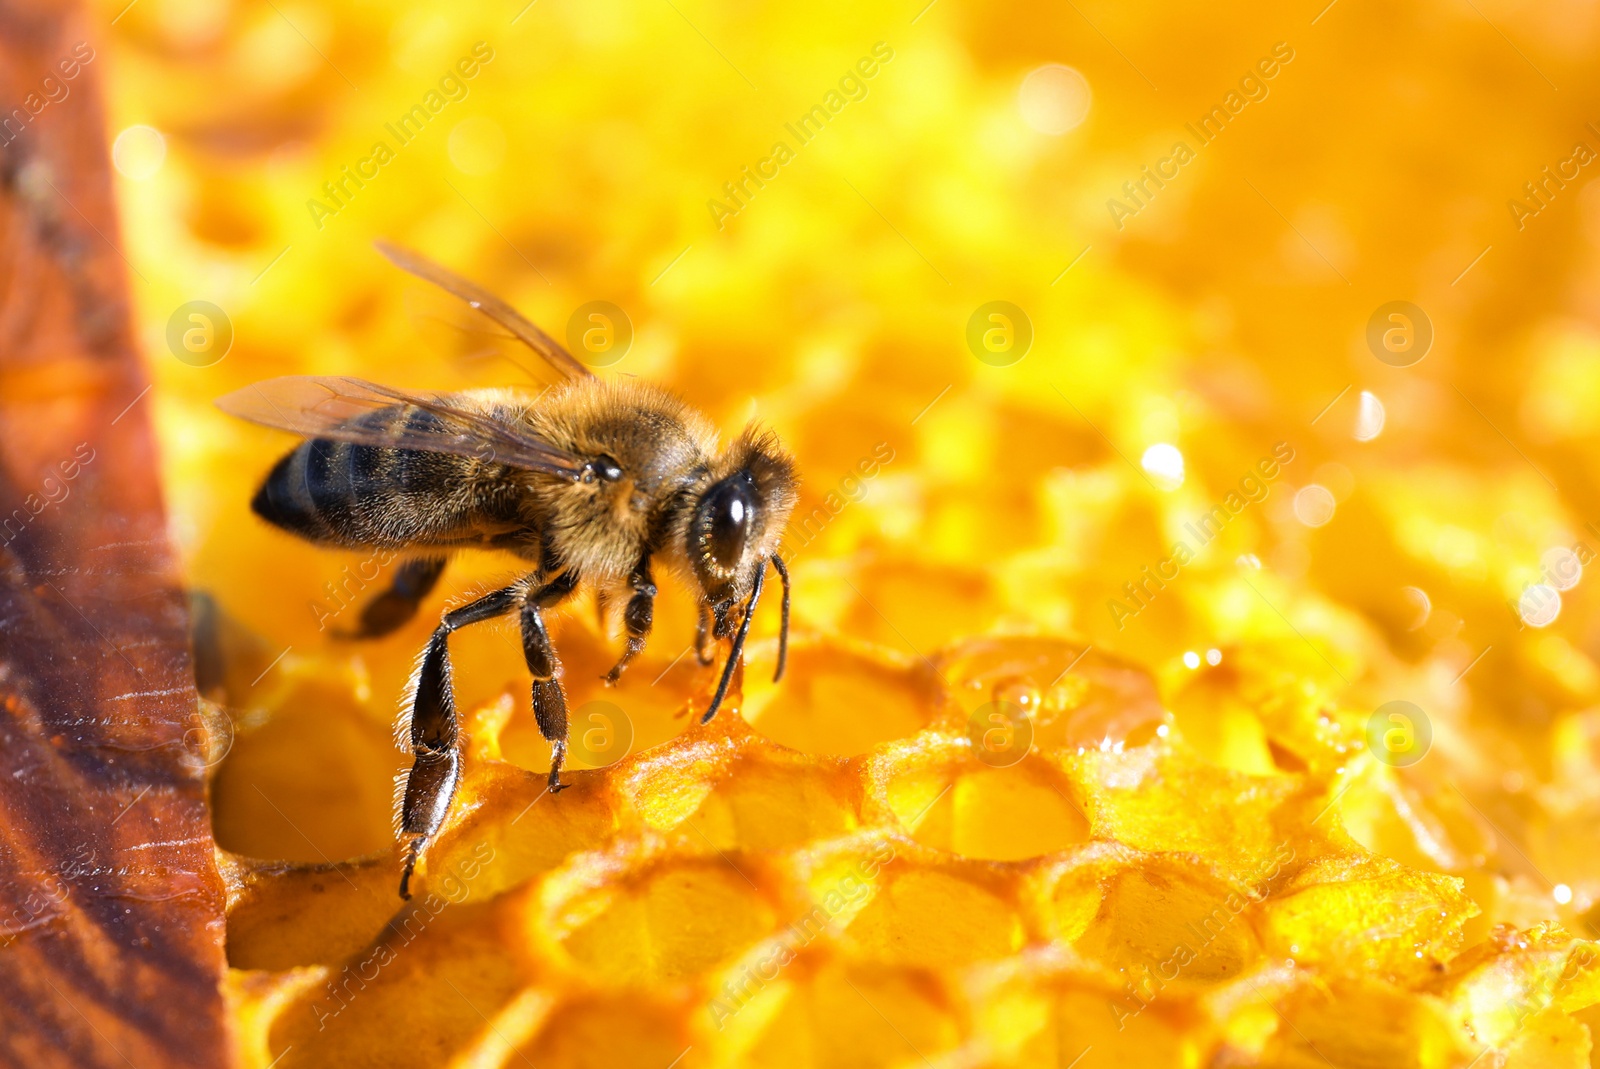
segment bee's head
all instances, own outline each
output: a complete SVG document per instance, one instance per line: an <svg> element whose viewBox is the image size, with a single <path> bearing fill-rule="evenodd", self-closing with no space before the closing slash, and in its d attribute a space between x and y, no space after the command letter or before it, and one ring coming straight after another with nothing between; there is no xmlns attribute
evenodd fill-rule
<svg viewBox="0 0 1600 1069"><path fill-rule="evenodd" d="M797 480L792 459L781 450L774 435L751 427L716 461L692 503L685 532L687 557L707 601L722 616L728 605L750 592L756 574L775 553L797 498Z"/></svg>

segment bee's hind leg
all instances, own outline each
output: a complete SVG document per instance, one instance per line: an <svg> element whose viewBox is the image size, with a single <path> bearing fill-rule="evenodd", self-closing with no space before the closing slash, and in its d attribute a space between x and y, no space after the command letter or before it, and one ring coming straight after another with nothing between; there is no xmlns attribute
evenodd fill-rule
<svg viewBox="0 0 1600 1069"><path fill-rule="evenodd" d="M577 573L569 569L542 586L530 586L522 604L521 619L525 660L532 676L532 703L535 716L543 737L552 744L551 769L549 775L549 789L553 794L565 788L558 778L566 756L568 719L565 696L560 681L561 665L544 623L543 610L557 604L571 594L577 585Z"/></svg>
<svg viewBox="0 0 1600 1069"><path fill-rule="evenodd" d="M363 608L356 630L337 632L338 637L348 639L372 639L390 634L411 620L422 602L435 587L447 563L444 558L415 558L401 562L389 586Z"/></svg>
<svg viewBox="0 0 1600 1069"><path fill-rule="evenodd" d="M644 647L652 626L654 600L657 594L657 588L653 581L648 555L637 564L629 582L633 591L624 612L624 624L626 631L627 645L619 661L603 678L608 685L615 685L630 662Z"/></svg>
<svg viewBox="0 0 1600 1069"><path fill-rule="evenodd" d="M409 898L409 882L422 848L444 823L460 779L459 722L453 699L448 643L449 633L464 626L505 615L515 609L524 586L515 583L444 614L426 649L417 675L409 735L415 762L406 777L400 815L400 833L408 839L399 892L402 898Z"/></svg>

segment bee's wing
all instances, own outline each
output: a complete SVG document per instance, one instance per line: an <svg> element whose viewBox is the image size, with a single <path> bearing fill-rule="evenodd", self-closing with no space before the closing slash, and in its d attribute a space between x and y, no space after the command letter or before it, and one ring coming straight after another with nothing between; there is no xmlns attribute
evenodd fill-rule
<svg viewBox="0 0 1600 1069"><path fill-rule="evenodd" d="M454 297L435 287L407 287L403 301L407 317L415 333L429 352L442 358L475 381L506 378L505 369L494 366L502 361L517 372L516 379L536 383L550 382L559 377L553 368L527 349L516 336Z"/></svg>
<svg viewBox="0 0 1600 1069"><path fill-rule="evenodd" d="M577 360L561 345L505 301L476 284L414 252L380 240L376 245L377 249L396 266L443 289L507 329L565 377L571 379L592 378L594 373Z"/></svg>
<svg viewBox="0 0 1600 1069"><path fill-rule="evenodd" d="M350 377L290 376L263 381L221 397L214 403L225 412L252 422L314 438L322 438L373 446L452 454L577 479L588 460L552 444L508 422L461 407L445 397L419 395ZM382 420L362 418L401 405L413 406L432 417Z"/></svg>

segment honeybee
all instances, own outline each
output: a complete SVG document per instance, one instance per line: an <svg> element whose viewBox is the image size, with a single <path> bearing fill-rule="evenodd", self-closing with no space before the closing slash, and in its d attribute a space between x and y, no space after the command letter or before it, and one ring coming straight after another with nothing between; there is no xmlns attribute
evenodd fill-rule
<svg viewBox="0 0 1600 1069"><path fill-rule="evenodd" d="M656 565L680 575L698 594L697 654L710 665L718 640L730 639L729 654L702 722L715 716L739 661L770 563L784 584L776 679L785 668L790 600L788 571L776 550L798 495L795 464L772 433L752 424L723 449L709 420L664 389L632 378L600 379L507 302L415 253L380 242L378 248L393 264L447 291L511 332L561 375L561 382L533 400L497 388L429 396L344 377L288 377L264 381L218 399L217 406L232 415L307 438L273 467L252 501L253 511L269 523L319 545L356 549L393 549L406 555L390 586L363 610L354 637L377 638L405 624L438 581L450 553L469 548L507 550L532 566L527 576L442 614L410 682L408 735L414 759L401 793L396 827L405 849L399 892L405 899L418 857L447 816L461 776L458 715L454 705L447 637L463 626L518 613L536 720L552 751L548 790L558 793L567 744L567 709L560 661L546 628L545 614L587 583L603 600L622 602L626 646L605 679L613 685L645 644L652 625Z"/></svg>

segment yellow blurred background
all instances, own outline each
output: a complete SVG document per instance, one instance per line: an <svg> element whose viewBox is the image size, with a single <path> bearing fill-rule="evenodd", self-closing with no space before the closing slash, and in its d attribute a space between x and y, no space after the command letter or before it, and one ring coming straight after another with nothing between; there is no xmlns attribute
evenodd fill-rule
<svg viewBox="0 0 1600 1069"><path fill-rule="evenodd" d="M1150 671L1177 732L1218 775L1320 776L1352 842L1418 871L1456 876L1481 913L1463 910L1464 945L1550 920L1587 939L1600 890L1599 616L1583 572L1600 547L1600 187L1590 180L1600 149L1600 7L1477 0L1310 4L908 3L713 4L700 0L496 0L490 3L108 0L97 5L123 231L158 416L171 521L191 580L251 642L260 683L232 699L241 730L216 782L218 844L241 855L324 863L388 848L389 719L428 621L370 649L337 643L317 627L329 590L362 555L313 550L253 519L248 496L289 439L223 418L213 398L276 374L353 374L416 390L526 382L510 362L460 360L437 302L373 251L379 237L413 247L498 291L559 338L590 301L620 308L632 340L602 371L664 381L731 434L753 417L771 424L799 459L805 492L792 536L797 630L915 666L961 638L992 634L1067 636ZM530 724L514 635L463 636L457 680L467 705L514 695L505 754L534 770L548 757ZM1286 754L1255 680L1355 725L1350 766ZM1356 758L1370 716L1401 701L1432 742L1415 764ZM222 310L232 346L215 361L172 345L197 300ZM666 672L692 632L690 601L665 594L646 673ZM637 694L637 750L679 734L672 698ZM508 573L505 559L454 567L422 615ZM1409 1064L1463 1064L1417 1037ZM992 1055L952 1039L969 1065Z"/></svg>

